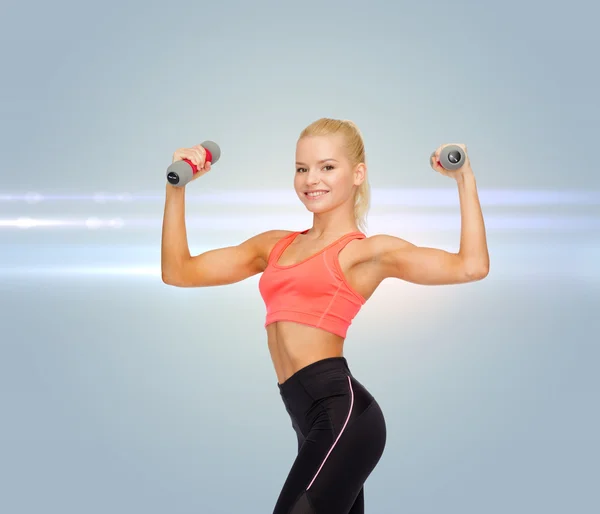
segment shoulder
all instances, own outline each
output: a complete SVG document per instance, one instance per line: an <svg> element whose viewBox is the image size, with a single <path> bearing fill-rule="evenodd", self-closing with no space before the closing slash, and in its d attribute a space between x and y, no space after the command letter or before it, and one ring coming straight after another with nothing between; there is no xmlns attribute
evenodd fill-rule
<svg viewBox="0 0 600 514"><path fill-rule="evenodd" d="M357 246L358 257L361 262L380 262L385 261L387 257L403 250L407 250L416 246L401 238L385 234L377 234L363 238Z"/></svg>
<svg viewBox="0 0 600 514"><path fill-rule="evenodd" d="M244 245L251 246L256 255L262 260L265 266L268 261L269 255L277 243L283 239L295 233L295 231L277 229L273 229L258 234L252 237L243 243Z"/></svg>
<svg viewBox="0 0 600 514"><path fill-rule="evenodd" d="M261 233L256 236L258 240L265 250L269 253L277 242L291 235L296 233L296 231L276 229L271 230L267 231Z"/></svg>

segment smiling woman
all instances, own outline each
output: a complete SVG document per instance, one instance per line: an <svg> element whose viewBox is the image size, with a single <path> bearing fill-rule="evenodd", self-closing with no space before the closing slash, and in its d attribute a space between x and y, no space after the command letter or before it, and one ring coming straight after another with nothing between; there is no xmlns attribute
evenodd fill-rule
<svg viewBox="0 0 600 514"><path fill-rule="evenodd" d="M162 278L168 284L184 287L231 284L260 273L259 290L266 307L265 329L279 391L297 437L298 453L275 505L274 514L359 514L364 512L364 484L383 454L386 440L386 424L381 408L371 393L352 374L342 352L347 332L354 318L384 279L392 277L419 284L451 284L479 280L487 275L489 264L485 231L474 178L464 144L465 162L459 170L447 171L438 164L441 147L431 156L431 166L441 174L455 179L458 185L462 219L460 249L457 253L417 246L395 236L383 234L367 237L364 232L370 199L364 143L358 128L351 121L322 118L302 131L297 142L294 186L297 196L313 216L312 228L301 231L275 229L258 234L236 246L210 250L192 258L187 241L184 211L184 189L167 185L162 244ZM176 151L173 160L189 159L198 169L197 177L211 170L204 148L197 146Z"/></svg>
<svg viewBox="0 0 600 514"><path fill-rule="evenodd" d="M334 171L346 162L357 165L357 175L354 179L354 189L352 195L353 210L357 226L362 230L366 230L366 219L370 201L370 188L367 175L365 148L362 136L357 126L350 120L338 120L323 118L311 124L301 132L297 148L297 173L309 173L311 169L310 165L301 160L309 153L321 154L326 155L313 164L317 169L321 169L327 172ZM295 186L297 191L301 182L296 175ZM309 183L306 192L307 197L312 190ZM332 154L327 156L328 151Z"/></svg>

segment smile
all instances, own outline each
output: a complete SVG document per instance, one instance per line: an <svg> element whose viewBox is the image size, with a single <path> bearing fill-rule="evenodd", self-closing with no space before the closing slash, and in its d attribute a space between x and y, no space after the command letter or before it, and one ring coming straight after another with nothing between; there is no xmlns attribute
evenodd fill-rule
<svg viewBox="0 0 600 514"><path fill-rule="evenodd" d="M328 193L330 191L316 191L312 192L307 192L303 193L309 198L317 198L322 196Z"/></svg>

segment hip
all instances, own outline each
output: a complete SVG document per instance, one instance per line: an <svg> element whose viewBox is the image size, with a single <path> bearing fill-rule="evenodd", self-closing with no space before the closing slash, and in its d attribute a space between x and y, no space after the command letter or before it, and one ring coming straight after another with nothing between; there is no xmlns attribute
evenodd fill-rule
<svg viewBox="0 0 600 514"><path fill-rule="evenodd" d="M338 433L350 425L364 413L368 410L381 410L374 397L369 391L351 372L345 357L338 356L321 359L306 366L293 374L285 381L278 386L285 407L292 421L292 425L299 434L304 436L318 425L322 425ZM379 411L380 417L384 415Z"/></svg>

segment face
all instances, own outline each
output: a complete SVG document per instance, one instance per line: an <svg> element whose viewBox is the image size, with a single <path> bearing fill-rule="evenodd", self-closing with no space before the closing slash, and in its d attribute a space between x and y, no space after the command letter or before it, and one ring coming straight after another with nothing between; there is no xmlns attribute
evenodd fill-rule
<svg viewBox="0 0 600 514"><path fill-rule="evenodd" d="M353 166L348 159L343 144L343 135L336 134L329 136L316 136L303 138L298 141L296 151L296 167L294 185L297 195L310 212L317 213L323 213L345 204L353 206L356 187L362 183L366 172L364 163Z"/></svg>

